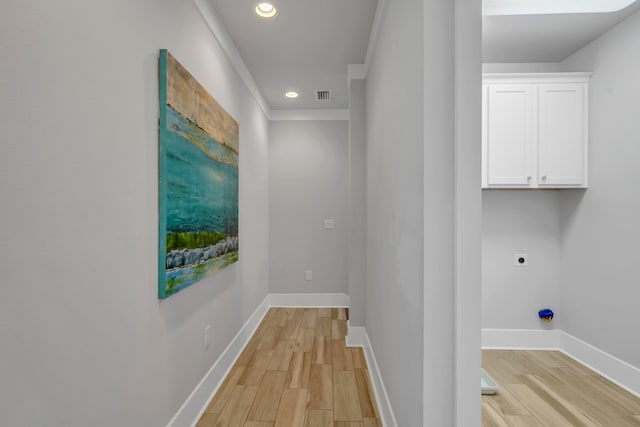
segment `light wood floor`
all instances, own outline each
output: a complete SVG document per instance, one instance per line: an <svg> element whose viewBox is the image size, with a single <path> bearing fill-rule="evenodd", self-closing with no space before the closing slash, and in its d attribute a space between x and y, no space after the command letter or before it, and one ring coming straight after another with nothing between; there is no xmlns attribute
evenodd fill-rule
<svg viewBox="0 0 640 427"><path fill-rule="evenodd" d="M380 423L366 362L361 348L347 348L345 344L347 311L342 309L271 308L267 314L224 382L208 406L196 427L230 426L237 427L277 427L281 426L308 427L379 427Z"/></svg>
<svg viewBox="0 0 640 427"><path fill-rule="evenodd" d="M487 395L482 397L482 427L527 426L546 426L550 427L571 426L598 426L613 427L640 426L640 399L631 394L560 352L552 351L508 351L484 350L483 355L483 368L499 385L498 393L493 396Z"/></svg>

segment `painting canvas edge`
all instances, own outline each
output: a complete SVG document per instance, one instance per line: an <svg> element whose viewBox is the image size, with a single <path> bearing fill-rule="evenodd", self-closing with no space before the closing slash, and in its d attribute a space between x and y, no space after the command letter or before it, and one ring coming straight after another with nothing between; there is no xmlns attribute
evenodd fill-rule
<svg viewBox="0 0 640 427"><path fill-rule="evenodd" d="M167 79L167 65L168 49L160 49L159 54L158 79L159 79L159 113L158 128L159 160L158 164L159 170L159 207L158 205L159 217L158 250L158 298L163 299L167 297L166 290L166 184L166 138L162 133L166 131Z"/></svg>

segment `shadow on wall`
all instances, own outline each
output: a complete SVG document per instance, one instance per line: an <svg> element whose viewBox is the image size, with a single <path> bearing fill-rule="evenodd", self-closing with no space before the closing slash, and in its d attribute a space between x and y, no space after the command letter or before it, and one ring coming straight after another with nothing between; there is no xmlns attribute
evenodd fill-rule
<svg viewBox="0 0 640 427"><path fill-rule="evenodd" d="M565 236L570 233L574 223L575 218L580 209L581 204L582 204L588 189L572 189L570 190L561 190L563 193L560 199L560 222L561 242L564 241Z"/></svg>

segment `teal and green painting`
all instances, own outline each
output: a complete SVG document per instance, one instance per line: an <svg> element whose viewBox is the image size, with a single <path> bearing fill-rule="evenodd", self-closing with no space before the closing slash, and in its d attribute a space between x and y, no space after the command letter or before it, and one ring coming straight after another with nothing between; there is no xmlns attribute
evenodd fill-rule
<svg viewBox="0 0 640 427"><path fill-rule="evenodd" d="M159 298L165 298L197 282L205 276L236 262L238 258L238 184L239 128L237 123L174 57L165 50L160 50L159 67L160 99L159 141L160 148L159 169Z"/></svg>

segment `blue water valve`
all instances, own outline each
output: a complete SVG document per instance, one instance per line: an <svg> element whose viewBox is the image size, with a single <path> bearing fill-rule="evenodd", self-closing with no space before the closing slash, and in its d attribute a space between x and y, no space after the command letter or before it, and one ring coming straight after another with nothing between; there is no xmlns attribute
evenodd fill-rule
<svg viewBox="0 0 640 427"><path fill-rule="evenodd" d="M553 319L554 315L553 311L548 308L544 308L546 309L543 309L538 312L540 319L544 320L545 322L549 322Z"/></svg>

